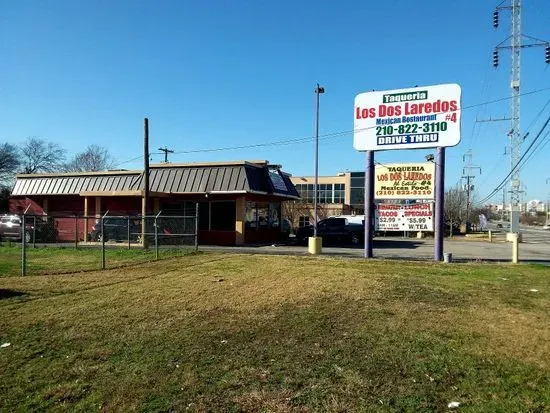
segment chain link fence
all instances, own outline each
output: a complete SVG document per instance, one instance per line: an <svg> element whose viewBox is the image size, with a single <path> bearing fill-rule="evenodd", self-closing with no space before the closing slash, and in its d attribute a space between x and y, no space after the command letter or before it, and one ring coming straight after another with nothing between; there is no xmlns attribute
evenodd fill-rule
<svg viewBox="0 0 550 413"><path fill-rule="evenodd" d="M154 216L118 216L106 214L102 216L82 216L58 215L54 216L38 215L5 215L0 218L0 240L3 246L3 254L9 261L20 255L21 275L33 274L59 273L112 268L187 253L198 250L198 214L187 216L164 215L160 213Z"/></svg>

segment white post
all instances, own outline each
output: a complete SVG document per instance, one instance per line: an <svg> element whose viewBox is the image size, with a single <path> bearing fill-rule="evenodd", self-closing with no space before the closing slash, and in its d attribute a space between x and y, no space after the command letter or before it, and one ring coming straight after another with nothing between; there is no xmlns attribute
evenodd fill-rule
<svg viewBox="0 0 550 413"><path fill-rule="evenodd" d="M512 247L513 245L512 252L512 263L516 265L519 261L519 238L517 233L513 233L512 236Z"/></svg>

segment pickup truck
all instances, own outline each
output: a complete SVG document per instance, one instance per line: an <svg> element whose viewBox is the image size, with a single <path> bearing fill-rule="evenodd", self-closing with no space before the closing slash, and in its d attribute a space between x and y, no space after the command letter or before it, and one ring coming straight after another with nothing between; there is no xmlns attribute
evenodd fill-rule
<svg viewBox="0 0 550 413"><path fill-rule="evenodd" d="M333 217L319 221L317 228L317 235L323 239L323 244L346 244L359 245L364 242L364 225L357 223L351 223L345 218L339 218ZM302 244L307 242L308 237L313 236L314 230L313 225L309 225L307 226L301 227L297 230L296 237L297 241Z"/></svg>

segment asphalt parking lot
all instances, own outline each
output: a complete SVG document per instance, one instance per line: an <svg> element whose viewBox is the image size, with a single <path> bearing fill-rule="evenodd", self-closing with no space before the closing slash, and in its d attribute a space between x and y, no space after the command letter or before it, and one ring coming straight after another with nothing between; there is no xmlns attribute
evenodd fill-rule
<svg viewBox="0 0 550 413"><path fill-rule="evenodd" d="M446 238L444 242L444 253L452 253L453 261L462 262L511 262L512 256L512 244L503 241L503 235L497 235L494 242L490 243L486 240L462 237ZM374 239L374 258L384 259L429 260L434 260L434 243L432 238L417 239L392 237L384 237ZM308 255L307 246L292 245L292 243L283 244L231 247L200 246L200 250L216 250L221 249L226 251L267 254L294 255ZM550 264L550 242L530 242L529 237L524 237L525 241L520 244L519 249L520 253L519 257L522 262ZM322 255L331 256L338 256L354 258L361 258L365 255L363 247L344 247L330 246L323 248Z"/></svg>

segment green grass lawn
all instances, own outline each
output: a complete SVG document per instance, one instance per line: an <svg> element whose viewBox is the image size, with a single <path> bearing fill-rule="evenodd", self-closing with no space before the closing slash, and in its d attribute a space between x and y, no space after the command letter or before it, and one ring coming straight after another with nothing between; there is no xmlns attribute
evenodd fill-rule
<svg viewBox="0 0 550 413"><path fill-rule="evenodd" d="M80 247L76 249L72 247L43 247L33 248L29 246L26 250L27 262L27 275L57 274L102 269L102 253L100 247ZM155 260L155 251L153 247L147 250L141 248L127 249L123 246L114 246L108 245L106 249L106 268L112 268ZM19 245L2 244L0 248L0 276L16 276L21 275L21 249ZM170 257L187 254L192 250L192 246L188 248L160 248L159 253L160 258Z"/></svg>
<svg viewBox="0 0 550 413"><path fill-rule="evenodd" d="M0 410L5 411L246 411L446 411L448 402L461 402L459 411L482 412L550 411L550 269L540 266L459 265L251 255L198 254L146 263L135 267L75 274L0 278L0 343L10 342L10 347L0 348Z"/></svg>

